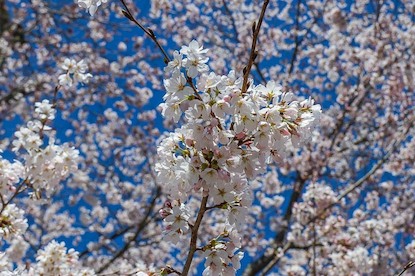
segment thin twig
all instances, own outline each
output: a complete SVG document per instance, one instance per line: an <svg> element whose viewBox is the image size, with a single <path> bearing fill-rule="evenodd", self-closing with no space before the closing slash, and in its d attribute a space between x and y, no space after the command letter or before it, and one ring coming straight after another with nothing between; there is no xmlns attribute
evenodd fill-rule
<svg viewBox="0 0 415 276"><path fill-rule="evenodd" d="M255 21L252 27L253 31L253 36L250 54L248 64L244 69L242 89L241 91L243 94L247 92L248 86L248 80L252 66L258 53L256 50L256 47L257 41L262 23L265 15L266 9L269 3L269 0L265 0L263 4L260 16L257 25Z"/></svg>
<svg viewBox="0 0 415 276"><path fill-rule="evenodd" d="M168 55L157 39L153 31L149 28L144 27L142 24L137 21L130 11L127 5L124 0L120 0L120 1L123 5L125 9L125 10L122 11L124 16L135 24L141 29L145 32L146 35L152 39L162 53L164 57L164 61L166 64L171 61L170 57Z"/></svg>
<svg viewBox="0 0 415 276"><path fill-rule="evenodd" d="M124 0L120 0L120 1L123 5L125 9L122 12L124 16L135 24L141 29L145 32L146 35L152 39L159 49L164 57L164 63L167 64L171 61L171 59L166 52L157 39L157 38L153 31L149 28L144 27L141 23L136 20L129 9ZM187 82L194 92L194 95L197 99L202 100L192 80L192 78L188 77L186 79Z"/></svg>
<svg viewBox="0 0 415 276"><path fill-rule="evenodd" d="M7 202L4 202L2 195L0 195L1 197L2 206L0 210L0 216L5 209L12 201L16 196L22 192L22 190L21 190L24 186L28 180L28 178L27 178L20 182L20 183L17 187L14 193L9 199Z"/></svg>
<svg viewBox="0 0 415 276"><path fill-rule="evenodd" d="M409 269L415 266L415 261L410 261L403 269L398 275L397 273L397 276L401 276L402 275Z"/></svg>

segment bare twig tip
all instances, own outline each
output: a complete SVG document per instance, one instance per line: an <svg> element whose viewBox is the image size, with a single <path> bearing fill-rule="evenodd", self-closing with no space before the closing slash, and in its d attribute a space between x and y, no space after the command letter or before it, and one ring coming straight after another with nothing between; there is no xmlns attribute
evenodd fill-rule
<svg viewBox="0 0 415 276"><path fill-rule="evenodd" d="M127 11L123 10L122 11L122 12L125 17L131 21L133 20L131 16Z"/></svg>

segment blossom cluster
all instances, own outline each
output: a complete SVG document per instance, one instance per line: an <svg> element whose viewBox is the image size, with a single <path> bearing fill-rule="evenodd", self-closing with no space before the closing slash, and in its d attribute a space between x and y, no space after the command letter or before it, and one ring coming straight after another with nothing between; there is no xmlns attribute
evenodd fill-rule
<svg viewBox="0 0 415 276"><path fill-rule="evenodd" d="M234 275L236 270L237 270L241 267L240 261L244 255L243 252L237 252L235 255L235 245L231 243L218 242L214 241L214 243L207 249L205 251L203 255L206 257L205 264L205 269L203 272L203 276L228 275Z"/></svg>
<svg viewBox="0 0 415 276"><path fill-rule="evenodd" d="M21 162L17 161L11 162L6 159L3 159L0 155L0 193L1 195L5 195L7 194L15 191L15 185L19 182L20 178L24 171L24 167Z"/></svg>
<svg viewBox="0 0 415 276"><path fill-rule="evenodd" d="M91 16L93 16L97 10L99 6L104 3L107 3L107 0L76 0L77 3L80 7L88 10Z"/></svg>
<svg viewBox="0 0 415 276"><path fill-rule="evenodd" d="M90 269L82 268L78 261L78 252L72 249L67 250L63 242L59 243L52 241L42 250L39 251L36 258L37 263L33 270L37 273L43 275L85 275L83 276L92 275L96 274Z"/></svg>
<svg viewBox="0 0 415 276"><path fill-rule="evenodd" d="M70 87L77 84L78 82L83 83L87 83L92 76L92 74L88 73L86 73L87 67L87 63L83 60L77 62L73 59L70 59L66 58L61 66L61 68L66 72L58 77L60 85Z"/></svg>
<svg viewBox="0 0 415 276"><path fill-rule="evenodd" d="M78 155L78 151L66 144L60 145L56 145L51 129L46 123L55 118L55 110L48 100L44 100L35 104L35 112L39 120L33 120L28 122L26 126L20 128L15 134L16 138L13 142L15 152L22 151L20 156L23 160L15 160L11 162L0 156L0 195L2 204L0 206L0 238L8 240L13 237L23 234L28 226L27 221L24 217L24 211L11 202L18 194L28 189L34 199L40 197L43 193L49 196L59 188L59 182L64 179L77 170ZM43 146L45 138L48 138L48 145Z"/></svg>
<svg viewBox="0 0 415 276"><path fill-rule="evenodd" d="M414 158L415 154L414 121L415 58L413 12L413 1L289 1L269 1L258 40L258 55L252 70L255 77L283 82L285 86L318 96L327 108L319 124L319 137L308 146L291 154L281 163L248 185L254 189L255 199L246 219L242 244L251 257L241 274L315 275L396 275L415 255L413 216L415 209ZM83 264L98 271L113 257L118 257L101 275L131 275L135 265L143 263L143 271L155 271L149 267L181 267L183 254L160 238L159 220L154 214L162 205L164 194L152 193L158 184L153 178L154 140L158 136L157 121L139 110L160 87L161 71L151 65L151 61L159 57L158 51L153 51L153 44L138 33L131 37L131 28L119 28L126 20L121 15L120 2L82 0L72 5L58 5L53 1L12 0L1 6L0 49L0 149L8 149L10 130L17 117L26 122L36 100L49 97L58 75L50 73L61 69L56 57L84 57L89 69L97 78L88 85L69 90L59 95L60 116L72 119L65 133L82 152L81 169L70 184L52 197L53 204L44 206L49 200L33 201L21 195L14 198L15 207L25 211L30 227L23 240L19 232L10 231L9 242L4 236L0 256L0 275L3 268L33 262L36 248L44 248L51 238L71 240L85 252L81 254ZM139 1L125 1L133 14L139 13L137 20L160 38L169 38L166 45L187 45L192 37L209 45L209 70L225 76L230 68L242 73L250 52L252 24L261 12L261 2L245 0L227 1L152 0L150 11L133 5ZM194 261L211 256L206 265L215 275L226 265L236 267L230 260L233 254L221 240L205 241L222 230L229 213L226 204L215 204L210 194L209 207L199 230L199 244ZM200 198L192 191L193 199L180 201L170 199L164 209L167 224L173 224L176 213L180 222L165 231L177 230L176 239L192 229ZM9 158L6 152L0 162L1 195L8 199L22 187L32 190L24 181L25 163L23 157ZM183 48L180 70L196 80L207 56L186 56ZM136 240L131 242L135 227L144 225ZM94 12L94 19L86 21L82 13ZM108 108L111 112L97 112L97 107ZM354 181L362 185L351 192ZM341 202L342 191L351 191ZM178 111L187 110L186 100ZM83 215L82 225L74 218ZM370 170L379 160L383 165ZM226 201L233 194L225 191ZM40 135L45 145L50 143ZM116 254L124 247L124 254Z"/></svg>
<svg viewBox="0 0 415 276"><path fill-rule="evenodd" d="M24 218L24 210L20 209L14 204L8 204L2 211L0 215L0 240L3 239L10 240L14 237L23 234L26 230L28 226L27 219Z"/></svg>
<svg viewBox="0 0 415 276"><path fill-rule="evenodd" d="M171 76L163 82L167 92L164 97L165 103L161 104L163 117L177 121L183 120L183 125L163 139L158 147L159 161L156 165L156 169L160 183L166 183L166 189L172 199L179 203L175 206L168 206L162 210L167 225L166 234L175 242L188 231L189 210L186 203L191 197L199 196L201 191L203 197L209 197L211 205L227 212L227 232L240 230L252 199L249 181L266 171L267 165L275 161L280 161L292 147L308 140L321 112L321 108L312 99L300 100L294 99L293 93L283 91L282 87L271 81L264 85L255 86L250 79L248 91L242 91L243 78L237 77L236 71L232 71L225 77L208 72L206 50L193 40L189 46L183 46L179 52L174 52L174 60L169 62L166 71ZM228 267L228 263L214 245L208 249L221 260L206 265L213 269L209 273L216 274ZM229 241L238 245L239 235L234 235ZM217 268L218 263L224 264Z"/></svg>
<svg viewBox="0 0 415 276"><path fill-rule="evenodd" d="M44 139L52 129L46 124L47 120L52 120L56 112L48 100L44 100L40 103L36 103L36 107L35 111L40 120L29 121L27 126L20 128L15 134L17 139L13 141L14 148L12 149L16 152L23 148L26 153L24 156L24 170L20 177L36 191L44 191L49 195L56 190L60 181L77 170L78 158L79 151L71 147L67 144L60 145L56 145L53 135L48 137L48 145L44 146Z"/></svg>
<svg viewBox="0 0 415 276"><path fill-rule="evenodd" d="M85 276L89 276L96 275L92 269L83 267L79 261L78 257L79 253L72 249L67 250L64 242L59 243L53 240L43 249L42 249L37 252L36 261L33 265L28 268L26 267L20 266L15 269L14 270L6 265L2 265L1 261L7 262L7 256L0 256L0 275L19 275L24 276L39 275L50 276L59 275L76 276L80 275Z"/></svg>

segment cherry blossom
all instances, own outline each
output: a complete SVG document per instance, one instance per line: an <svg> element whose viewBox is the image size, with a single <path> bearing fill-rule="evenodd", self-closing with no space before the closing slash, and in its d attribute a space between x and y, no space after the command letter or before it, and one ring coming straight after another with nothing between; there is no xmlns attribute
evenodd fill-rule
<svg viewBox="0 0 415 276"><path fill-rule="evenodd" d="M39 251L36 257L36 266L27 274L58 275L96 275L93 271L87 268L82 268L78 261L78 252L74 251L73 249L67 250L64 243L57 243L56 241L52 241L43 249Z"/></svg>
<svg viewBox="0 0 415 276"><path fill-rule="evenodd" d="M83 83L87 83L92 76L92 74L88 73L86 73L87 66L84 60L77 62L75 60L66 58L63 63L61 67L62 69L66 71L66 73L59 76L59 84L65 86L69 86L69 87L79 82Z"/></svg>
<svg viewBox="0 0 415 276"><path fill-rule="evenodd" d="M99 6L100 6L104 3L107 3L107 0L76 0L77 4L82 8L87 9L89 13L93 16L97 10Z"/></svg>
<svg viewBox="0 0 415 276"><path fill-rule="evenodd" d="M150 1L150 7L129 1L43 1L11 0L0 3L0 215L3 219L0 253L0 274L9 275L202 275L309 275L395 275L413 272L414 250L414 91L413 3L409 1L181 1Z"/></svg>
<svg viewBox="0 0 415 276"><path fill-rule="evenodd" d="M24 218L24 211L20 209L14 204L10 204L1 210L0 235L2 239L10 240L16 236L24 234L28 226L27 219Z"/></svg>
<svg viewBox="0 0 415 276"><path fill-rule="evenodd" d="M210 197L213 205L218 206L227 211L228 223L224 231L231 232L234 226L241 230L248 209L252 203L248 181L266 171L266 164L273 162L273 156L286 156L287 146L294 144L290 140L296 135L296 143L307 141L310 135L304 135L302 131L311 132L320 114L320 106L309 100L300 102L293 100L293 95L281 92L274 82L266 86L251 86L248 95L241 94L241 81L229 79L227 76L205 75L205 68L200 69L199 73L203 83L195 86L189 85L177 66L178 62L173 59L166 68L176 68L172 73L171 79L164 81L167 93L165 97L166 103L162 105L164 115L166 110L173 107L177 110L175 121L178 122L183 112L185 113L185 123L172 134L167 135L158 148L159 162L155 164L159 182L165 183L172 199L182 204L173 208L170 215L162 215L167 223L166 230L175 243L182 236L188 232L189 214L186 204L190 196L200 196L200 189L204 199ZM209 275L228 274L225 269L230 261L222 250L208 251L205 274ZM204 60L203 54L208 53L192 40L190 47L182 47L181 53L185 58L198 52L198 59ZM231 103L227 111L215 113L212 108L216 101L225 99ZM278 110L276 120L269 116L271 109ZM186 97L175 96L186 90ZM182 65L188 75L188 67L184 61ZM231 239L231 243L240 243ZM163 213L171 211L164 209Z"/></svg>

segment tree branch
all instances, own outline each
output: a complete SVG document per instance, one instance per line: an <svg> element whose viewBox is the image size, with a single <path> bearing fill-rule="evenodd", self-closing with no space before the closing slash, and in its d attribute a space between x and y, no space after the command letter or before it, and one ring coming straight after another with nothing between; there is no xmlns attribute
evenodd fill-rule
<svg viewBox="0 0 415 276"><path fill-rule="evenodd" d="M202 199L200 207L196 221L192 228L191 239L189 248L189 252L181 275L186 276L188 275L195 251L197 250L198 231L203 218L204 214L205 213L208 199L208 195L202 198Z"/></svg>
<svg viewBox="0 0 415 276"><path fill-rule="evenodd" d="M260 16L257 25L255 21L252 27L253 31L253 36L250 54L248 65L244 68L242 89L241 91L243 94L247 92L248 86L248 80L252 66L258 53L257 54L256 47L257 41L262 23L265 15L266 9L269 3L269 0L265 0L263 4Z"/></svg>

